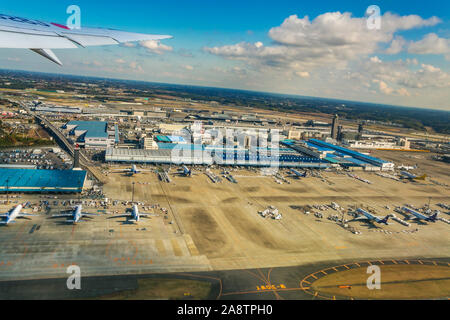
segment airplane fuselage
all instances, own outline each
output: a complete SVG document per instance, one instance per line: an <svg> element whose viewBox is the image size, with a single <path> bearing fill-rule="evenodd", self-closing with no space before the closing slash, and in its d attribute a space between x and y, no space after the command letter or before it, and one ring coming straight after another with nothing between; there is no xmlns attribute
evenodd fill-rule
<svg viewBox="0 0 450 320"><path fill-rule="evenodd" d="M13 209L7 216L5 222L6 225L10 224L13 221L18 217L20 213L23 208L23 206L21 205L19 205Z"/></svg>
<svg viewBox="0 0 450 320"><path fill-rule="evenodd" d="M73 223L75 224L79 222L82 217L82 207L83 206L79 205L75 208L73 216Z"/></svg>
<svg viewBox="0 0 450 320"><path fill-rule="evenodd" d="M133 205L132 212L132 220L135 220L137 223L140 219L139 210L137 205Z"/></svg>
<svg viewBox="0 0 450 320"><path fill-rule="evenodd" d="M402 210L408 212L406 213L412 214L415 218L419 220L423 220L429 222L436 222L436 220L437 214L434 215L430 217L422 214L418 212L407 207L403 207Z"/></svg>
<svg viewBox="0 0 450 320"><path fill-rule="evenodd" d="M382 223L388 225L387 220L389 216L383 219L381 219L373 215L366 211L361 209L357 209L357 213L361 214L366 217L368 221L374 221L381 224Z"/></svg>

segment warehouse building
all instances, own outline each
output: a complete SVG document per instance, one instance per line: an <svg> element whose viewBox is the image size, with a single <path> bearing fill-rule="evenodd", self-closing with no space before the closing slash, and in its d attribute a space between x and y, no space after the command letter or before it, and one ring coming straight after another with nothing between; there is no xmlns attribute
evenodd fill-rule
<svg viewBox="0 0 450 320"><path fill-rule="evenodd" d="M0 168L0 193L12 192L29 193L81 193L85 184L87 172L80 170L44 170L22 169L10 169Z"/></svg>
<svg viewBox="0 0 450 320"><path fill-rule="evenodd" d="M69 135L75 136L78 145L87 149L105 149L109 147L113 147L118 141L118 128L119 127L115 126L114 130L108 131L108 122L98 121L70 121L62 128L68 130Z"/></svg>

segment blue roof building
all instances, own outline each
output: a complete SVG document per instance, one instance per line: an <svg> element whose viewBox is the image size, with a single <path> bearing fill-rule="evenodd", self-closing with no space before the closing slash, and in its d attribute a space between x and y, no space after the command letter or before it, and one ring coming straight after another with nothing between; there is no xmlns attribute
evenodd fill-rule
<svg viewBox="0 0 450 320"><path fill-rule="evenodd" d="M23 169L10 169L0 168L0 193L11 192L36 193L77 193L82 192L85 183L87 172L80 170L45 170Z"/></svg>
<svg viewBox="0 0 450 320"><path fill-rule="evenodd" d="M118 132L116 127L114 132L108 133L108 123L103 121L70 121L62 128L69 130L69 134L77 137L76 141L80 146L84 146L85 148L104 149L114 145L118 139Z"/></svg>

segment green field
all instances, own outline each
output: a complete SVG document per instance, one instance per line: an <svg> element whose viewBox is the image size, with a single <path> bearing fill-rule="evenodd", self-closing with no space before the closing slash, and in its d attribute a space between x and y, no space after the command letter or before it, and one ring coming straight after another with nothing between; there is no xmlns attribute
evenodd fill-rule
<svg viewBox="0 0 450 320"><path fill-rule="evenodd" d="M321 278L313 283L311 288L320 294L325 294L338 297L349 297L363 299L433 299L450 297L450 267L441 266L419 265L394 265L384 266L380 266L381 272L381 290L368 290L366 282L370 275L366 273L366 268L362 268L352 269L331 274ZM351 286L351 288L339 288L339 286Z"/></svg>
<svg viewBox="0 0 450 320"><path fill-rule="evenodd" d="M138 288L133 290L127 290L109 295L97 297L94 299L105 300L182 300L203 300L207 298L211 290L211 284L208 282L191 280L177 279L138 279Z"/></svg>

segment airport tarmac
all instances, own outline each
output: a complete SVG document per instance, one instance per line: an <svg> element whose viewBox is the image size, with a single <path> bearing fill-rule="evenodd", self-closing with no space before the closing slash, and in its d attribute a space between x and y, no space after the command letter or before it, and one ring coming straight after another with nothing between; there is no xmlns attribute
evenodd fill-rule
<svg viewBox="0 0 450 320"><path fill-rule="evenodd" d="M49 279L18 281L6 281L1 283L0 290L0 299L4 300L25 299L101 299L125 291L136 290L139 286L138 281L142 279L155 279L166 280L182 279L206 282L212 284L207 300L294 300L349 299L348 295L336 296L324 295L323 293L312 290L311 285L315 281L333 273L359 268L366 268L371 265L387 266L391 265L400 266L412 265L439 266L450 268L450 259L433 258L424 260L400 260L394 259L370 261L330 261L326 263L316 263L299 266L271 268L262 268L239 270L212 271L181 273L158 273L138 275L127 275L92 277L82 277L81 282L81 290L67 290L66 279ZM189 292L185 292L184 299L190 299ZM449 299L444 296L439 299ZM362 281L367 280L364 275ZM47 290L42 290L43 286Z"/></svg>
<svg viewBox="0 0 450 320"><path fill-rule="evenodd" d="M393 212L394 207L408 203L420 206L429 202L429 196L433 195L433 203L450 202L449 189L426 182L399 182L377 176L373 173L355 172L359 176L372 181L370 185L344 175L328 172L322 173L328 183L313 177L298 180L289 178L290 184L277 185L273 177L264 177L248 170L232 171L239 184L233 184L225 179L216 185L201 171L190 177L173 176L172 183L159 182L155 174L143 174L130 177L114 174L108 176L116 183L105 185L104 192L112 198L123 196L130 197L131 182L135 180L135 199L155 202L168 207L183 234L190 234L200 254L207 257L213 269L220 270L299 265L312 262L360 258L379 258L395 256L406 257L420 256L424 257L449 256L448 237L450 225L440 222L433 224L412 223L409 228L392 221L389 226L375 227L363 222L351 222L352 226L358 229L362 234L356 235L326 219L316 219L313 215L307 216L292 207L311 204L328 204L335 202L342 206L369 206L382 216ZM276 206L283 215L282 221L264 219L257 213L271 205ZM222 169L214 169L214 173L219 176ZM330 209L325 215L337 213ZM375 232L383 229L392 233ZM419 231L405 233L406 229ZM391 210L384 209L387 204Z"/></svg>
<svg viewBox="0 0 450 320"><path fill-rule="evenodd" d="M332 172L322 172L323 178L309 177L300 180L288 177L290 184L278 184L272 176L260 176L259 171L239 170L231 172L238 183L234 184L225 179L216 185L202 172L194 170L193 177L184 177L171 174L172 183L160 182L156 173L143 173L130 177L120 173L110 173L103 188L104 194L111 200L131 200L134 181L134 199L167 208L168 214L142 221L137 225L123 224L124 219L108 219L111 215L106 214L76 226L67 225L42 215L31 220L20 220L14 225L0 228L0 280L66 277L66 267L72 264L78 264L86 276L222 270L237 270L294 266L331 261L351 261L365 259L450 257L449 237L450 225L440 221L433 223L412 222L409 228L392 221L389 226L376 226L363 222L349 222L362 234L354 234L332 221L305 214L296 208L305 205L338 203L341 207L358 206L373 208L380 217L393 212L394 206L401 206L407 203L422 207L433 196L432 204L450 202L449 188L428 182L400 182L378 176L374 173L356 172L358 176L371 181L370 185L345 175ZM282 214L282 220L264 219L257 213L272 205L276 206ZM326 216L338 213L331 209L322 213ZM221 169L212 169L216 175L221 175ZM288 176L285 169L281 175Z"/></svg>

